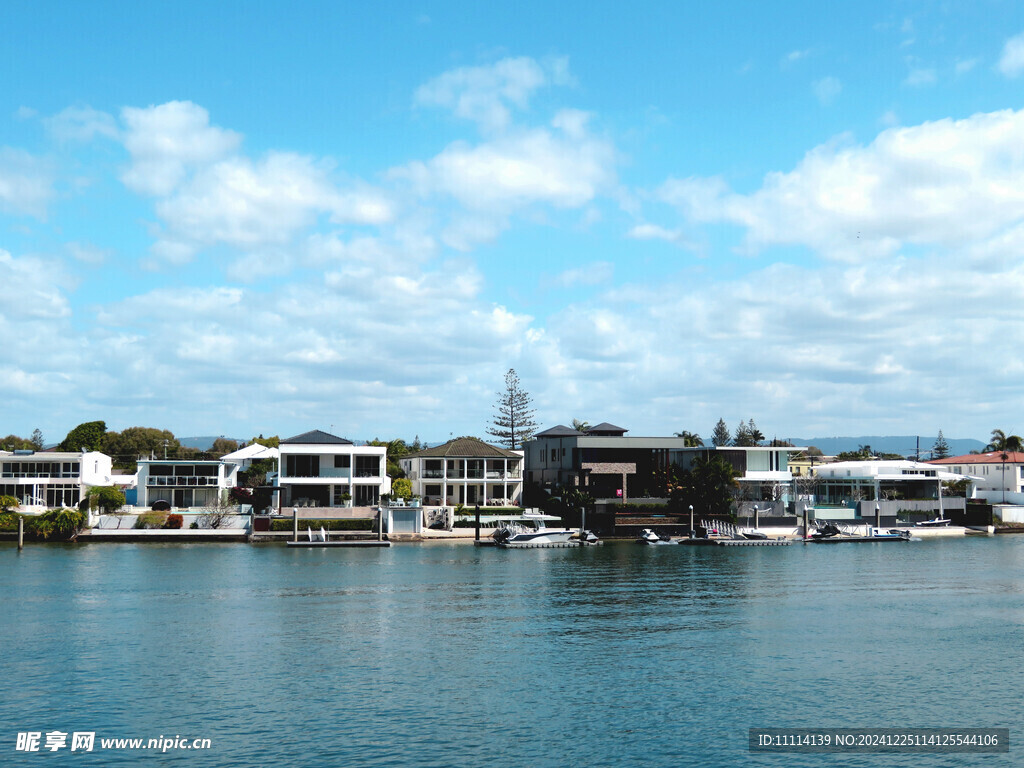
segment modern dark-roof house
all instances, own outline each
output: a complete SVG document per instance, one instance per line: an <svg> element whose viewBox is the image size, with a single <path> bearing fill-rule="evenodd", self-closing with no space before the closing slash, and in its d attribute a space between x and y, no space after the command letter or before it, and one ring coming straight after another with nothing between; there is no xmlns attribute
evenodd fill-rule
<svg viewBox="0 0 1024 768"><path fill-rule="evenodd" d="M603 422L583 433L561 424L543 431L524 444L526 479L550 490L557 488L580 488L599 500L627 502L630 497L666 497L666 471L671 464L688 469L696 457L714 454L731 463L738 472L740 483L749 485L752 494L760 490L755 484L783 484L788 497L788 486L792 479L788 469L788 456L801 449L790 447L687 447L682 437L627 437L625 428Z"/></svg>
<svg viewBox="0 0 1024 768"><path fill-rule="evenodd" d="M514 506L520 504L522 493L522 451L514 451L495 446L473 437L460 437L443 444L408 455L400 459L400 464L413 485L413 493L422 496L424 505L469 505Z"/></svg>

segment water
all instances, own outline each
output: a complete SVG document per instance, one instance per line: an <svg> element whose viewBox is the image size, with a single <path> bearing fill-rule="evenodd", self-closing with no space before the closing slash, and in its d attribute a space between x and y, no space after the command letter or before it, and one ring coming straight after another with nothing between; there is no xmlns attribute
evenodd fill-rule
<svg viewBox="0 0 1024 768"><path fill-rule="evenodd" d="M5 594L0 622L0 758L2 764L265 766L776 766L999 766L1024 764L1017 746L1007 755L750 755L746 746L749 727L898 727L921 726L1008 727L1016 740L1024 711L1019 654L1024 645L1024 536L926 542L738 549L611 545L580 550L480 550L464 544L401 545L386 549L288 549L279 545L32 545L19 555L9 544L0 545L0 572ZM210 738L207 751L26 754L13 749L18 731L95 731L98 737Z"/></svg>

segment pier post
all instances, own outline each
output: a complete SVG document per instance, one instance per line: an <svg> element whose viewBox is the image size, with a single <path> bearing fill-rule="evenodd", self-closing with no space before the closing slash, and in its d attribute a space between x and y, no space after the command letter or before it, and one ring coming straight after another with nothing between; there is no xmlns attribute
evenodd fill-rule
<svg viewBox="0 0 1024 768"><path fill-rule="evenodd" d="M689 533L689 538L691 539L695 538L694 517L694 509L692 505L689 505L690 522Z"/></svg>
<svg viewBox="0 0 1024 768"><path fill-rule="evenodd" d="M581 547L585 546L586 542L585 529L585 507L580 507L581 515L581 521L579 533L580 543Z"/></svg>
<svg viewBox="0 0 1024 768"><path fill-rule="evenodd" d="M23 549L24 531L24 518L19 515L18 521L18 545L17 547L20 552Z"/></svg>
<svg viewBox="0 0 1024 768"><path fill-rule="evenodd" d="M806 543L809 536L808 521L808 508L805 503L803 510L803 538Z"/></svg>
<svg viewBox="0 0 1024 768"><path fill-rule="evenodd" d="M384 510L383 506L379 506L378 509L379 514L378 537L378 541L383 541Z"/></svg>
<svg viewBox="0 0 1024 768"><path fill-rule="evenodd" d="M756 531L759 527L759 510L758 505L755 504L753 508L754 514L754 530Z"/></svg>
<svg viewBox="0 0 1024 768"><path fill-rule="evenodd" d="M298 542L298 535L297 508L293 507L293 541Z"/></svg>
<svg viewBox="0 0 1024 768"><path fill-rule="evenodd" d="M875 508L875 527L876 529L881 527L880 522L880 506L876 501Z"/></svg>
<svg viewBox="0 0 1024 768"><path fill-rule="evenodd" d="M480 508L479 504L475 504L475 541L480 541Z"/></svg>

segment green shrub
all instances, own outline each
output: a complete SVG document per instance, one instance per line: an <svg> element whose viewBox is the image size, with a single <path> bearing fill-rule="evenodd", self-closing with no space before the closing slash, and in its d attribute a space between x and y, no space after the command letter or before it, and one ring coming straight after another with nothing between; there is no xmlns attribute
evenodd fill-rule
<svg viewBox="0 0 1024 768"><path fill-rule="evenodd" d="M27 537L37 539L69 539L78 533L85 523L85 515L79 511L68 509L55 509L38 516L27 515L23 516L12 512L0 513L0 530L7 532L17 532L19 518L24 518L24 532Z"/></svg>
<svg viewBox="0 0 1024 768"><path fill-rule="evenodd" d="M157 512L151 512L140 514L137 519L134 526L135 529L157 529L165 527L168 517L167 513Z"/></svg>
<svg viewBox="0 0 1024 768"><path fill-rule="evenodd" d="M336 531L340 530L361 531L368 531L372 529L374 524L373 519L366 518L346 519L310 519L300 518L298 521L299 531L303 532L308 528L318 531L322 527L326 530ZM286 519L277 518L271 521L271 531L293 531L293 522L290 518Z"/></svg>

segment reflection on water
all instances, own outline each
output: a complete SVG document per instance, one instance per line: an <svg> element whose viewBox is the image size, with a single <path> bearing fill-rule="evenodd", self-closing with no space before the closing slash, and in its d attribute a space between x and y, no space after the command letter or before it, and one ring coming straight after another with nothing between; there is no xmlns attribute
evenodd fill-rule
<svg viewBox="0 0 1024 768"><path fill-rule="evenodd" d="M19 730L95 730L98 735L210 737L211 751L146 759L204 765L651 765L892 765L892 756L753 756L745 751L750 726L1017 726L1023 713L1017 655L1024 639L1024 537L903 544L733 549L615 545L586 549L506 551L451 544L410 545L378 550L292 550L279 546L118 544L0 548L0 571L10 596L0 628L6 681L0 712L9 744ZM1010 765L1011 755L905 756L906 765ZM107 752L75 757L83 765L138 764L138 754Z"/></svg>

